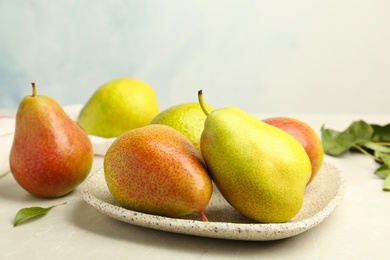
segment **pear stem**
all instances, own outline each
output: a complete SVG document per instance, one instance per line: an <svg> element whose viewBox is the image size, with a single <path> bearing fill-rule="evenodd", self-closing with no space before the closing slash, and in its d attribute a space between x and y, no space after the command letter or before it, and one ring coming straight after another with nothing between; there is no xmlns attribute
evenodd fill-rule
<svg viewBox="0 0 390 260"><path fill-rule="evenodd" d="M209 115L209 111L206 109L204 101L203 96L202 90L199 90L198 93L198 97L199 103L203 111L206 115L206 116Z"/></svg>
<svg viewBox="0 0 390 260"><path fill-rule="evenodd" d="M34 82L30 83L32 84L32 97L35 97L36 95L36 87Z"/></svg>
<svg viewBox="0 0 390 260"><path fill-rule="evenodd" d="M209 222L209 221L204 212L202 211L200 212L199 213L199 214L204 222Z"/></svg>

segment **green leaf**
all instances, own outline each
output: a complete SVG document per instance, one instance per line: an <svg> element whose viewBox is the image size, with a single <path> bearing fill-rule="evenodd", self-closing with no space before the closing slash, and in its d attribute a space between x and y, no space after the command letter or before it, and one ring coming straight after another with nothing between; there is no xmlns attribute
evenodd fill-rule
<svg viewBox="0 0 390 260"><path fill-rule="evenodd" d="M388 175L385 180L383 184L383 191L390 191L390 175Z"/></svg>
<svg viewBox="0 0 390 260"><path fill-rule="evenodd" d="M66 204L66 202L63 203L45 208L34 206L35 207L24 208L18 211L15 217L14 222L14 226L16 226L22 222L26 221L28 219L42 215L43 215L49 212L52 208L62 205Z"/></svg>
<svg viewBox="0 0 390 260"><path fill-rule="evenodd" d="M372 137L372 141L379 142L390 142L390 124L389 124L382 126L374 124L370 125L373 127L374 131L374 133Z"/></svg>
<svg viewBox="0 0 390 260"><path fill-rule="evenodd" d="M361 120L352 123L346 130L339 132L329 129L321 128L322 138L322 142L325 153L335 156L341 155L343 153L348 150L358 150L364 154L372 157L377 162L382 165L374 171L375 174L385 180L383 186L383 191L390 191L390 124L384 125L384 126L373 124L368 124Z"/></svg>
<svg viewBox="0 0 390 260"><path fill-rule="evenodd" d="M382 153L381 158L383 162L383 163L374 173L380 177L385 179L386 178L390 175L390 154L383 154Z"/></svg>
<svg viewBox="0 0 390 260"><path fill-rule="evenodd" d="M386 164L384 164L380 166L374 173L380 177L383 178L388 178L386 177L390 175L390 165Z"/></svg>
<svg viewBox="0 0 390 260"><path fill-rule="evenodd" d="M383 160L384 164L386 164L390 166L390 154L383 154L381 158Z"/></svg>
<svg viewBox="0 0 390 260"><path fill-rule="evenodd" d="M383 153L390 153L390 147L384 146L379 143L376 143L368 141L366 142L359 143L360 146L363 146L372 150Z"/></svg>
<svg viewBox="0 0 390 260"><path fill-rule="evenodd" d="M375 158L379 158L379 159L383 157L383 154L386 154L380 151L376 150L375 150L373 154Z"/></svg>
<svg viewBox="0 0 390 260"><path fill-rule="evenodd" d="M374 131L373 127L367 123L362 120L360 120L352 123L348 128L341 132L329 129L326 129L323 125L321 129L322 137L322 142L325 153L335 156L339 155L343 153L351 148L356 144L360 142L370 141Z"/></svg>

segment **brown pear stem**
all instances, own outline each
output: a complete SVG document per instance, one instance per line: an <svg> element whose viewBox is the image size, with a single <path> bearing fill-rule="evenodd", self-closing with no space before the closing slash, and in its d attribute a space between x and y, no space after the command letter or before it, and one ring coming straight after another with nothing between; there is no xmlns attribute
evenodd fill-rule
<svg viewBox="0 0 390 260"><path fill-rule="evenodd" d="M206 115L206 116L209 115L209 111L206 109L203 96L202 90L199 90L198 93L198 100L201 107L203 111Z"/></svg>
<svg viewBox="0 0 390 260"><path fill-rule="evenodd" d="M36 87L34 82L30 83L32 84L32 97L35 97L36 95Z"/></svg>
<svg viewBox="0 0 390 260"><path fill-rule="evenodd" d="M199 213L199 214L204 222L209 222L209 221L204 212L202 211L200 212Z"/></svg>

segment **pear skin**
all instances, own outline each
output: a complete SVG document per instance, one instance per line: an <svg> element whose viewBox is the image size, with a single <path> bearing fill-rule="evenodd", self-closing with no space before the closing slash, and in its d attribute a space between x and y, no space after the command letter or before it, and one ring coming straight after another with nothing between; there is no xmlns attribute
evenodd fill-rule
<svg viewBox="0 0 390 260"><path fill-rule="evenodd" d="M80 112L77 122L84 131L88 134L106 138L117 137L129 130L148 125L152 119L156 116L159 110L155 92L154 89L142 81L131 78L119 78L107 82L97 89L86 103Z"/></svg>
<svg viewBox="0 0 390 260"><path fill-rule="evenodd" d="M307 184L308 186L314 180L318 173L322 165L324 157L324 151L322 143L319 137L315 131L306 123L294 118L286 117L272 117L261 120L266 123L276 127L288 133L296 139L304 148L308 155L311 162L312 170L311 178L309 180Z"/></svg>
<svg viewBox="0 0 390 260"><path fill-rule="evenodd" d="M169 126L177 130L189 139L201 155L200 146L200 137L203 130L204 124L206 117L200 106L198 102L189 102L175 105L168 108L156 115L151 122L151 124L161 124ZM212 107L206 104L207 110L212 110Z"/></svg>
<svg viewBox="0 0 390 260"><path fill-rule="evenodd" d="M201 150L210 175L227 202L244 215L253 220L265 223L279 223L288 221L296 215L302 207L306 185L311 175L311 165L308 156L300 143L287 133L262 121L235 107L227 107L212 111L207 116L204 129L201 136Z"/></svg>
<svg viewBox="0 0 390 260"><path fill-rule="evenodd" d="M35 85L33 83L33 94L24 98L19 105L16 117L15 131L9 159L11 172L20 186L33 195L41 197L59 197L68 194L84 180L88 175L91 169L93 160L93 150L91 142L87 135L82 130L65 112L57 102L48 96L36 95Z"/></svg>
<svg viewBox="0 0 390 260"><path fill-rule="evenodd" d="M203 220L207 220L203 212L211 199L212 191L212 183L204 164L192 143L181 133L169 126L156 124L134 129L127 132L117 138L107 151L104 158L104 170L106 182L109 190L119 204L128 209L145 213L171 217L181 217L195 212L200 214Z"/></svg>

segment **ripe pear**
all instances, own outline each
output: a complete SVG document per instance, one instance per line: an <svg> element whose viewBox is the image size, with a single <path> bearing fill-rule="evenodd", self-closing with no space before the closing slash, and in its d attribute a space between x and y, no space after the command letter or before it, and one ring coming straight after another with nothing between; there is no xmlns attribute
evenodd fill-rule
<svg viewBox="0 0 390 260"><path fill-rule="evenodd" d="M204 109L207 116L201 138L201 150L210 175L223 196L233 207L244 215L253 220L266 223L279 223L288 221L298 213L302 206L306 184L311 174L311 167L309 158L302 146L298 141L284 131L265 123L236 107L225 107L210 112ZM202 108L203 100L202 92L199 90L199 101Z"/></svg>
<svg viewBox="0 0 390 260"><path fill-rule="evenodd" d="M156 115L151 122L151 124L161 124L169 126L175 129L180 132L189 139L194 146L198 151L201 155L200 146L200 137L203 130L204 124L206 117L198 102L189 102L175 105L168 108ZM205 105L208 110L212 110L212 107L206 104Z"/></svg>
<svg viewBox="0 0 390 260"><path fill-rule="evenodd" d="M26 96L21 102L17 111L14 136L9 159L11 172L20 186L33 195L41 197L57 197L65 195L69 193L81 183L87 176L91 170L93 159L93 148L90 140L83 130L69 117L58 103L50 97L36 94L35 83L32 87L33 92L31 96Z"/></svg>
<svg viewBox="0 0 390 260"><path fill-rule="evenodd" d="M107 138L116 137L131 129L148 125L153 118L159 112L156 96L154 90L147 84L139 80L131 78L119 78L108 82L104 84L97 89L86 103L80 112L77 122L84 130L88 134Z"/></svg>
<svg viewBox="0 0 390 260"><path fill-rule="evenodd" d="M204 211L211 198L212 192L212 183L204 164L195 148L187 138L176 130L168 126L158 124L154 124L128 131L116 139L107 151L104 157L104 170L106 182L110 192L116 200L122 207L136 211L152 214L171 217L181 217L195 212L200 214L203 220L207 221Z"/></svg>
<svg viewBox="0 0 390 260"><path fill-rule="evenodd" d="M309 125L302 121L294 118L286 117L272 117L263 119L263 121L284 131L288 133L294 137L304 148L309 157L311 163L312 171L311 176L307 184L308 185L314 180L322 165L324 156L324 151L322 143L319 137L315 131Z"/></svg>

